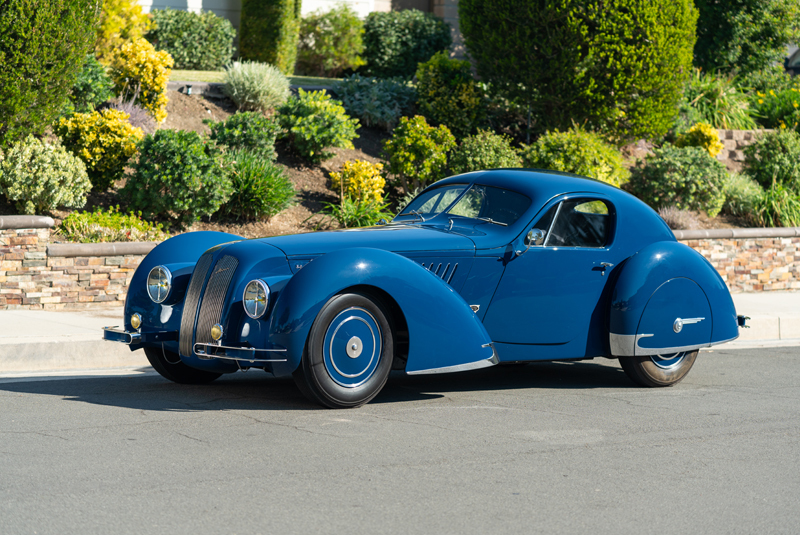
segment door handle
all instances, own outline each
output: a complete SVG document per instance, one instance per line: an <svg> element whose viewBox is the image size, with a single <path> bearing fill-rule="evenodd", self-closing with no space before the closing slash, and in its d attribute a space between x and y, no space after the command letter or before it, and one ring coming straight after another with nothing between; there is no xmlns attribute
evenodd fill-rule
<svg viewBox="0 0 800 535"><path fill-rule="evenodd" d="M601 276L605 276L605 270L614 266L614 264L613 263L605 262L601 262L599 263L601 272Z"/></svg>

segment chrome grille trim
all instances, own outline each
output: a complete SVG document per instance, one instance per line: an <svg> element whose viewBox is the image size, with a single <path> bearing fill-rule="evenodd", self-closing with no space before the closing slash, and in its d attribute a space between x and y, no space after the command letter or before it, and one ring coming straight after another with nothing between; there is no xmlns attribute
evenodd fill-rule
<svg viewBox="0 0 800 535"><path fill-rule="evenodd" d="M426 269L436 276L443 280L445 282L449 284L452 280L458 266L458 263L453 264L446 264L443 271L442 270L443 263L435 264L437 263L431 263L428 267L424 262L420 264ZM452 270L450 270L451 265L452 265Z"/></svg>
<svg viewBox="0 0 800 535"><path fill-rule="evenodd" d="M195 320L197 315L197 311L203 286L212 262L212 254L207 253L200 258L193 272L186 294L181 321L179 347L180 354L184 356L191 356L192 350L192 343Z"/></svg>
<svg viewBox="0 0 800 535"><path fill-rule="evenodd" d="M239 262L235 257L225 255L218 260L208 281L203 297L197 323L195 343L212 343L211 330L212 326L220 321L227 291Z"/></svg>

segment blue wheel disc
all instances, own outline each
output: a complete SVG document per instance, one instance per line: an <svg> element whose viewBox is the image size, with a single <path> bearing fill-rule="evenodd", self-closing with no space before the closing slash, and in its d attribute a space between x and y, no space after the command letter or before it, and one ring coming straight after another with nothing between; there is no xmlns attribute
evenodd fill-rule
<svg viewBox="0 0 800 535"><path fill-rule="evenodd" d="M325 369L333 381L344 387L355 388L367 381L374 373L381 359L382 339L380 327L373 316L365 309L358 307L350 307L337 315L330 323L324 336L323 353Z"/></svg>
<svg viewBox="0 0 800 535"><path fill-rule="evenodd" d="M679 366L686 356L688 352L681 352L667 355L656 355L650 357L653 363L658 367L664 369L671 369L675 367Z"/></svg>

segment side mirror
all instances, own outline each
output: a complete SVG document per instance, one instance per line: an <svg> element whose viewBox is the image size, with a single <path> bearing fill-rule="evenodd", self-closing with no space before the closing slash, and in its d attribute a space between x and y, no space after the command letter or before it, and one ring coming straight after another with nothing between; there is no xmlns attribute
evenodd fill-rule
<svg viewBox="0 0 800 535"><path fill-rule="evenodd" d="M538 229L533 229L528 232L523 241L523 243L526 247L524 251L516 251L516 255L520 256L526 252L532 246L540 246L544 243L545 235L545 231Z"/></svg>

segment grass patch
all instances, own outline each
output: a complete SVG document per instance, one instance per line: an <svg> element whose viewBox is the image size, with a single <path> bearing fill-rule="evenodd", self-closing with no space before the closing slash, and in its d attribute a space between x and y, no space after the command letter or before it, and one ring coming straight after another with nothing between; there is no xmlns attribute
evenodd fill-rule
<svg viewBox="0 0 800 535"><path fill-rule="evenodd" d="M194 82L223 83L224 79L224 71L203 71L181 70L172 70L170 76L170 81ZM336 78L312 77L307 76L291 76L287 78L292 86L331 86L340 80Z"/></svg>

